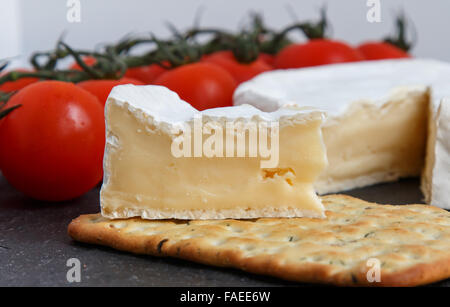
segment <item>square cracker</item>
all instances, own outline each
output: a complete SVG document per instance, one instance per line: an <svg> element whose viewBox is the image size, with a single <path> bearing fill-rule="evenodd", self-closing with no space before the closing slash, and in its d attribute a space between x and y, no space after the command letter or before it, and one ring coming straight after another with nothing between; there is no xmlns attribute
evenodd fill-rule
<svg viewBox="0 0 450 307"><path fill-rule="evenodd" d="M139 254L175 257L215 266L232 267L259 274L264 274L299 282L324 283L337 285L412 286L434 282L450 277L450 212L435 207L423 205L408 205L396 206L375 204L344 195L331 195L322 197L326 210L327 219L295 218L267 218L251 220L164 221L144 220L136 218L125 220L108 220L99 214L83 215L72 221L68 229L70 236L78 241L109 246L116 249ZM381 282L368 283L367 275L372 266L366 266L369 258L379 259Z"/></svg>

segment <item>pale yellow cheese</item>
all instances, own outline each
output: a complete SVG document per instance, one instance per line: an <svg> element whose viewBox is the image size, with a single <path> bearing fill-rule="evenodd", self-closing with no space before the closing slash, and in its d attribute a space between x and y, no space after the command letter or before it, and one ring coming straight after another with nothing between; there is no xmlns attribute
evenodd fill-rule
<svg viewBox="0 0 450 307"><path fill-rule="evenodd" d="M320 128L323 117L322 113L312 111L281 119L279 127L279 161L276 168L267 169L261 168L261 157L174 157L171 148L173 140L177 135L169 132L166 124L159 122L151 112L146 112L133 105L133 99L143 99L148 96L138 94L142 91L160 91L161 87L127 87L122 90L134 93L131 97L119 92L121 87L115 88L108 99L106 111L107 131L108 142L106 146L104 163L105 177L101 193L101 209L104 216L110 218L126 218L137 216L147 219L164 219L169 218L190 219L245 218L268 217L292 217L297 216L324 217L324 209L313 188L313 184L327 164L325 151ZM149 101L148 105L157 104L164 106L164 101ZM205 115L203 121L205 125L214 118ZM264 120L256 116L246 120L259 122ZM186 122L193 128L193 120ZM244 120L238 116L235 121ZM258 112L254 107L246 106Z"/></svg>
<svg viewBox="0 0 450 307"><path fill-rule="evenodd" d="M323 134L326 147L329 166L321 175L315 185L317 190L320 194L337 192L365 186L381 182L392 181L402 177L419 176L423 167L425 154L429 100L429 91L421 89L400 90L389 99L382 107L362 101L353 104L345 114L337 119L331 119L323 126Z"/></svg>

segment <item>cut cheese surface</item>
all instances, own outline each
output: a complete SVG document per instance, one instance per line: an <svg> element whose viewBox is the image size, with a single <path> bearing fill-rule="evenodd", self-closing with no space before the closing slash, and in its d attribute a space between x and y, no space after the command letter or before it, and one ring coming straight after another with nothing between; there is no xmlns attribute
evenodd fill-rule
<svg viewBox="0 0 450 307"><path fill-rule="evenodd" d="M413 90L401 92L397 95L393 95L389 101L380 108L371 104L362 103L353 105L346 114L323 126L323 134L330 166L321 175L315 185L318 192L322 194L353 189L378 183L396 180L401 177L419 176L421 172L425 155L426 132L429 96L427 91L420 91Z"/></svg>
<svg viewBox="0 0 450 307"><path fill-rule="evenodd" d="M437 107L434 102L450 94L450 64L433 60L415 59L401 59L340 64L309 68L281 70L264 73L238 87L234 96L234 105L250 104L264 111L274 111L281 107L289 105L317 107L327 113L327 118L323 126L323 134L329 165L319 178L315 185L317 191L321 194L338 192L382 182L392 181L401 177L418 176L421 172L425 155L429 106L433 110Z"/></svg>
<svg viewBox="0 0 450 307"><path fill-rule="evenodd" d="M275 112L267 113L248 105L237 107L213 109L199 112L166 88L158 86L141 86L126 85L113 88L106 105L107 139L104 161L104 181L101 191L101 208L103 216L110 218L127 218L137 216L147 219L209 219L275 217L324 217L324 209L314 190L313 183L326 166L327 162L320 126L324 117L322 112L294 107L281 108ZM261 150L261 139L279 150L276 164L267 165L271 157L252 154L249 128L252 124L272 127L267 132L267 138L260 139L254 144ZM241 135L248 141L244 156L238 156L238 145L229 152L226 132L230 132L232 139L237 140ZM178 147L179 137L196 131L200 122L203 152L195 152L198 135L191 136L191 140ZM214 146L208 147L212 135L221 130L225 132L215 139ZM191 146L191 156L179 155L180 151ZM214 155L208 154L207 148L214 148ZM227 124L233 124L234 129L226 130ZM223 148L216 147L220 142L224 144Z"/></svg>
<svg viewBox="0 0 450 307"><path fill-rule="evenodd" d="M432 205L446 209L450 209L450 99L447 98L442 101L437 111L431 110L430 114L429 135L425 167L422 178L422 190L425 196L426 202Z"/></svg>

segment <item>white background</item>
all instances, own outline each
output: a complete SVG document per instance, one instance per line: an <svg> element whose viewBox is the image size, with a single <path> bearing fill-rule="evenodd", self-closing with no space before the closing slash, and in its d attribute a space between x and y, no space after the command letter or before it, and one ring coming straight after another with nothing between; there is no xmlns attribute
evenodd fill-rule
<svg viewBox="0 0 450 307"><path fill-rule="evenodd" d="M81 23L69 23L66 16L68 11L67 0L0 0L0 23L2 27L0 34L0 59L20 55L25 59L35 50L46 50L52 48L55 42L62 32L66 31L66 41L75 47L82 48L90 48L101 42L115 41L127 33L150 31L163 37L169 33L164 23L169 21L181 28L191 25L195 15L199 8L203 10L201 25L234 29L245 23L246 12L253 11L263 13L268 24L276 28L280 28L293 21L292 13L296 15L300 20L317 18L319 8L326 2L329 18L333 26L333 37L355 44L367 40L380 38L394 29L393 19L397 11L403 9L414 22L418 33L418 43L412 52L415 56L436 58L450 61L450 0L381 0L382 23L369 23L366 18L368 8L366 4L367 0L299 0L295 1L285 0L278 1L264 0L146 0L81 0Z"/></svg>

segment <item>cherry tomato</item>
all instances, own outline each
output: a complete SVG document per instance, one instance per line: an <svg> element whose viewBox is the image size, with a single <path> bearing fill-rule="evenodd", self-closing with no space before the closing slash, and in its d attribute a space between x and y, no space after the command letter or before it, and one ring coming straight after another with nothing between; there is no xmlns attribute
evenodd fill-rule
<svg viewBox="0 0 450 307"><path fill-rule="evenodd" d="M266 63L260 58L248 64L238 62L231 51L219 51L210 55L202 60L202 61L215 64L221 67L229 72L234 78L238 84L246 81L250 79L263 72L268 71L274 69Z"/></svg>
<svg viewBox="0 0 450 307"><path fill-rule="evenodd" d="M132 68L129 68L125 74L125 77L132 78L141 81L146 84L152 84L154 80L162 74L167 71L167 69L157 64L153 64L151 65Z"/></svg>
<svg viewBox="0 0 450 307"><path fill-rule="evenodd" d="M212 54L203 54L201 57L200 61L204 61Z"/></svg>
<svg viewBox="0 0 450 307"><path fill-rule="evenodd" d="M0 91L5 92L9 92L18 91L30 84L31 84L36 82L40 80L37 78L22 78L15 81L13 81L7 82L0 85ZM31 70L22 69L18 69L15 71L26 72L31 72Z"/></svg>
<svg viewBox="0 0 450 307"><path fill-rule="evenodd" d="M281 69L288 68L296 68L321 65L328 64L359 61L364 59L359 51L342 42L325 39L315 39L302 44L292 44L282 49L276 57L274 66Z"/></svg>
<svg viewBox="0 0 450 307"><path fill-rule="evenodd" d="M145 85L144 83L138 80L133 79L129 78L124 78L117 80L92 80L82 81L76 85L80 87L96 96L97 98L104 106L109 95L113 87L124 84Z"/></svg>
<svg viewBox="0 0 450 307"><path fill-rule="evenodd" d="M193 63L176 68L168 71L155 80L155 84L165 86L174 91L184 100L188 102L196 109L201 110L219 107L232 106L232 99L233 93L237 85L235 80L227 71L220 67L210 63Z"/></svg>
<svg viewBox="0 0 450 307"><path fill-rule="evenodd" d="M367 42L358 46L357 49L364 57L367 60L393 59L396 58L408 58L412 57L408 53L397 47L391 44L383 42Z"/></svg>
<svg viewBox="0 0 450 307"><path fill-rule="evenodd" d="M260 53L259 58L271 67L273 68L275 60L275 55L270 54L266 53Z"/></svg>
<svg viewBox="0 0 450 307"><path fill-rule="evenodd" d="M86 56L82 58L84 62L85 62L87 66L91 66L95 64L96 63L96 59L94 57L88 56ZM73 70L82 70L81 66L78 63L74 62L69 68Z"/></svg>
<svg viewBox="0 0 450 307"><path fill-rule="evenodd" d="M32 198L49 201L61 201L75 198L85 193L98 184L102 177L102 162L105 140L105 130L102 106L95 96L71 83L56 81L42 81L26 87L11 98L6 106L22 105L3 119L0 131L0 167L6 179L16 188Z"/></svg>

